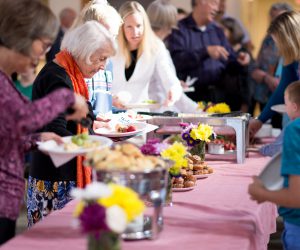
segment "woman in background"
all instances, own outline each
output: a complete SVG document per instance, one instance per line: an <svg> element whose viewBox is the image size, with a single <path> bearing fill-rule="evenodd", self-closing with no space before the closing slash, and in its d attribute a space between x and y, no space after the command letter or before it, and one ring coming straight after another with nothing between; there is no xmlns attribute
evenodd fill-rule
<svg viewBox="0 0 300 250"><path fill-rule="evenodd" d="M115 54L116 47L112 37L107 30L102 25L95 21L88 21L82 25L67 32L62 40L61 51L56 56L55 60L45 65L38 75L33 86L33 100L39 99L58 88L66 88L82 95L88 100L88 90L84 78L90 78L101 69L105 68L107 58ZM63 208L67 202L71 201L70 192L74 186L83 187L91 181L91 169L83 166L83 158L79 156L63 165L58 168L55 167L50 157L40 152L34 152L32 159L32 165L29 172L27 204L28 214L28 225L30 226L54 210ZM72 136L86 131L87 129L73 122L66 121L63 116L59 116L50 123L43 127L42 131L54 132L62 136ZM93 123L94 115L90 106L90 112L88 117ZM90 133L94 133L90 127Z"/></svg>
<svg viewBox="0 0 300 250"><path fill-rule="evenodd" d="M177 21L177 10L175 6L171 4L169 0L156 0L151 3L147 8L147 12L150 22L152 28L157 37L163 41L164 41L167 36L171 34L172 28L176 27ZM150 82L149 89L149 95L150 99L156 100L159 102L163 102L167 97L167 92L165 88L159 83L163 81L158 73L158 69L156 66L155 71L152 77ZM197 103L192 100L186 95L182 92L180 99L174 103L174 107L168 107L168 110L172 109L174 111L179 112L192 113L196 112L198 107ZM168 63L170 75L172 73L174 78L177 83L179 80L176 76L176 70L169 52L166 47L162 52L163 54L160 56L164 56ZM162 108L166 110L166 107ZM159 111L163 111L161 108Z"/></svg>
<svg viewBox="0 0 300 250"><path fill-rule="evenodd" d="M271 24L269 28L268 32L272 37L279 51L279 54L283 56L284 60L283 65L280 81L278 86L271 96L267 103L262 112L257 119L252 119L249 124L250 134L253 138L256 133L262 126L267 120L271 119L275 112L271 110L271 106L278 104L284 104L284 92L286 87L291 83L295 81L299 80L299 72L300 50L300 15L298 12L290 11L291 12L286 12L278 16Z"/></svg>
<svg viewBox="0 0 300 250"><path fill-rule="evenodd" d="M54 40L58 30L58 24L54 15L49 9L38 1L32 0L0 0L0 32L1 36L0 45L0 82L1 86L0 97L0 138L1 142L0 153L0 245L4 243L15 235L16 222L20 209L23 200L25 187L24 183L24 157L25 151L35 147L37 141L43 141L51 139L61 142L61 138L53 133L43 133L31 134L35 131L53 120L58 114L62 113L68 108L72 107L76 113L66 118L78 120L86 116L88 109L84 99L68 90L64 89L59 89L37 101L31 102L20 93L16 88L10 77L13 72L22 73L37 65L40 58L44 56Z"/></svg>
<svg viewBox="0 0 300 250"><path fill-rule="evenodd" d="M148 17L143 7L137 1L126 2L121 6L119 12L124 22L118 36L119 48L117 55L111 59L114 66L114 76L112 90L113 94L120 96L122 92L128 93L126 102L131 103L140 103L149 99L149 83L154 74L158 74L163 85L167 93L164 103L167 106L173 105L180 97L182 90L180 83L176 76L169 66L169 60L165 57L166 49L164 44L157 37L153 32L150 25Z"/></svg>

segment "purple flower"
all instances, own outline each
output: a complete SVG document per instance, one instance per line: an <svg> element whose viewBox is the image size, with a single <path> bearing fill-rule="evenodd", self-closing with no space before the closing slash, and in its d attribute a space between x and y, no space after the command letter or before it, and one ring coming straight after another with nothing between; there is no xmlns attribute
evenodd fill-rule
<svg viewBox="0 0 300 250"><path fill-rule="evenodd" d="M147 144L154 144L162 142L161 141L161 140L157 138L152 138L154 139L148 139L146 143Z"/></svg>
<svg viewBox="0 0 300 250"><path fill-rule="evenodd" d="M104 231L109 230L108 226L107 226L105 221L106 217L106 211L104 207L96 203L93 203L86 206L83 211L79 217L81 224L83 233L96 233L100 231Z"/></svg>
<svg viewBox="0 0 300 250"><path fill-rule="evenodd" d="M142 153L146 155L155 155L156 151L155 144L149 144L147 143L145 144L140 148Z"/></svg>

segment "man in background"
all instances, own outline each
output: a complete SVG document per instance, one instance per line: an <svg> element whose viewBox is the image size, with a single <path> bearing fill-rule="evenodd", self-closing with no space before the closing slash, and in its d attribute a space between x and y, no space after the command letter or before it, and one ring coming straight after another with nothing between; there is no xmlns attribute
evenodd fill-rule
<svg viewBox="0 0 300 250"><path fill-rule="evenodd" d="M178 24L178 29L174 29L168 40L168 45L178 76L179 80L186 80L188 76L199 79L194 84L195 92L187 94L195 101L211 101L215 103L225 101L224 90L225 86L222 83L225 74L238 74L242 66L247 65L250 60L249 54L242 52L236 55L225 36L222 29L213 21L218 11L219 4L219 0L192 0L192 13L187 17L181 20Z"/></svg>
<svg viewBox="0 0 300 250"><path fill-rule="evenodd" d="M65 8L60 12L59 16L60 22L60 27L59 32L55 41L52 46L50 50L46 55L46 60L47 62L52 61L55 57L56 54L60 51L60 47L62 39L65 33L72 25L77 15L75 11L73 9L69 8Z"/></svg>

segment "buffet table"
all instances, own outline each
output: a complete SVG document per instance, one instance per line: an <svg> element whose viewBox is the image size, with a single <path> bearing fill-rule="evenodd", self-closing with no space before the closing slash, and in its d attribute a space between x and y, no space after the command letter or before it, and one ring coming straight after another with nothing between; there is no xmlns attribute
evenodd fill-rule
<svg viewBox="0 0 300 250"><path fill-rule="evenodd" d="M247 189L253 175L257 175L270 158L251 152L243 165L238 165L233 161L217 160L208 162L210 166L214 168L214 173L206 179L198 180L194 191L173 193L173 207L164 207L164 229L157 240L122 242L122 249L134 250L142 249L173 250L177 249L238 250L266 249L270 234L276 231L276 206L270 203L264 203L260 205L249 199ZM54 212L43 221L39 223L32 228L7 243L0 249L7 250L47 249L80 250L86 249L86 238L77 230L72 227L72 213L77 202L72 200L64 209Z"/></svg>

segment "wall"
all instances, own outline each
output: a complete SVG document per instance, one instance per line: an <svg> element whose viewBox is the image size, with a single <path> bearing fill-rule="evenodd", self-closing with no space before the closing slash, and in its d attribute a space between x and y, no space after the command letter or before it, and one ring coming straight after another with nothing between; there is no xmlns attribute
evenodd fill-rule
<svg viewBox="0 0 300 250"><path fill-rule="evenodd" d="M60 11L64 8L66 7L70 7L74 9L77 13L79 13L81 8L81 1L79 0L48 0L48 2L49 6L56 16L58 16Z"/></svg>

